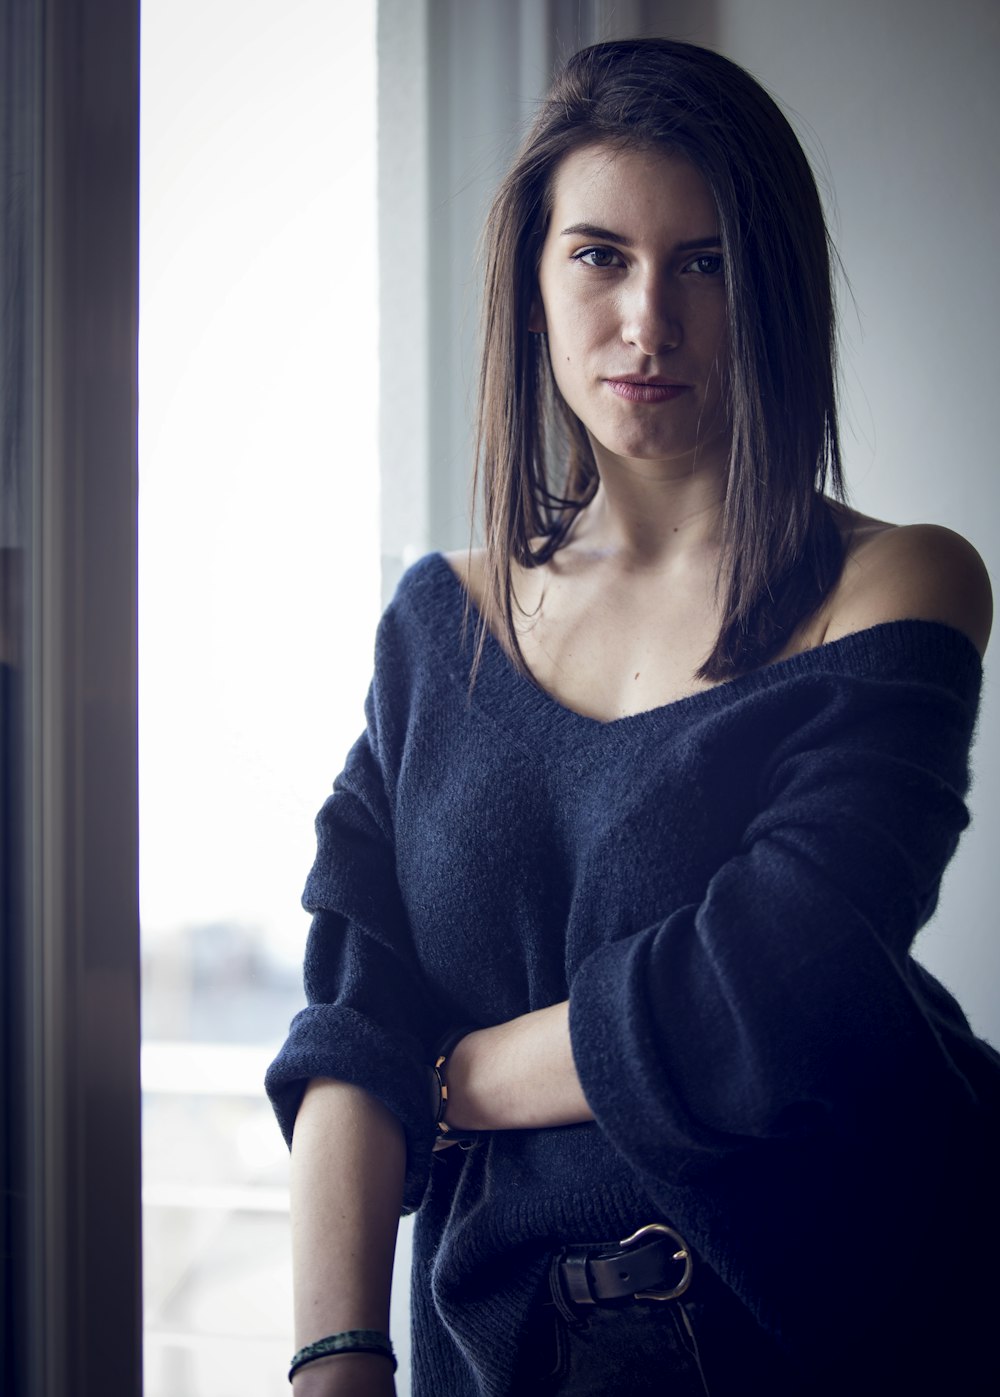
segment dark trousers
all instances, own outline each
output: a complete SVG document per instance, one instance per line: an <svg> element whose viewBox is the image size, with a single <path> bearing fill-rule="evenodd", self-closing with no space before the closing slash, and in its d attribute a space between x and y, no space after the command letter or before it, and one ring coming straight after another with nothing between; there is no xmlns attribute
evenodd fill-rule
<svg viewBox="0 0 1000 1397"><path fill-rule="evenodd" d="M677 1302L667 1302L664 1306L638 1302L626 1309L595 1308L593 1313L570 1324L552 1303L540 1305L532 1317L513 1391L526 1397L610 1397L618 1392L633 1397L712 1397L702 1376L700 1361Z"/></svg>
<svg viewBox="0 0 1000 1397"><path fill-rule="evenodd" d="M512 1393L520 1397L660 1397L753 1397L759 1394L776 1397L803 1393L786 1359L727 1288L703 1265L697 1266L691 1288L681 1300L624 1302L611 1305L576 1305L567 1300L555 1268L534 1303L523 1339Z"/></svg>

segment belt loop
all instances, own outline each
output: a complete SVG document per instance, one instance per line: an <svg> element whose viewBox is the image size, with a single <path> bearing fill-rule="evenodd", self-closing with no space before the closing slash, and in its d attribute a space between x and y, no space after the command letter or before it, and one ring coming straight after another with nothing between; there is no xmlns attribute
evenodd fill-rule
<svg viewBox="0 0 1000 1397"><path fill-rule="evenodd" d="M594 1305L594 1299L590 1292L586 1265L589 1254L584 1250L567 1249L553 1256L549 1271L549 1285L553 1301L560 1314L568 1324L578 1327L585 1322L579 1312L573 1308L573 1304Z"/></svg>

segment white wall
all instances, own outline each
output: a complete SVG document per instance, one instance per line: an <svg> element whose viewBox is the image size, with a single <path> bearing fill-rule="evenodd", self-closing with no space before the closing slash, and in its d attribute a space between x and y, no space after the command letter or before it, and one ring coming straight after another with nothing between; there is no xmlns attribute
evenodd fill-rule
<svg viewBox="0 0 1000 1397"><path fill-rule="evenodd" d="M853 293L842 303L845 449L855 506L897 522L942 522L973 540L1000 585L1000 522L996 428L1000 280L994 252L1000 230L1000 82L1000 7L992 0L959 0L946 7L919 0L719 0L676 36L706 41L746 66L784 102L825 184L834 233ZM994 681L1000 641L993 642L974 764L973 825L948 873L939 913L918 944L922 960L959 995L978 1031L1000 1044L1000 938L997 934L997 854L1000 819L1000 698Z"/></svg>

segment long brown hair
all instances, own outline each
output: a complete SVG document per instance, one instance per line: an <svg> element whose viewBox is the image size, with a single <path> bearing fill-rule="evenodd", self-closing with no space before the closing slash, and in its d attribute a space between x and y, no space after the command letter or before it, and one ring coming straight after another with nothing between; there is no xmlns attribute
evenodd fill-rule
<svg viewBox="0 0 1000 1397"><path fill-rule="evenodd" d="M538 265L550 215L554 172L565 155L588 144L664 149L689 159L704 176L718 207L729 320L728 403L732 440L723 518L719 583L723 617L716 643L699 673L704 679L723 680L767 662L828 593L843 566L841 537L822 494L843 495L835 395L835 338L830 245L817 188L805 154L785 117L761 86L739 66L710 50L660 38L601 43L576 53L558 75L494 199L484 234L484 305L477 427L476 479L483 503L485 577L474 675L488 628L496 632L519 663L511 565L539 566L560 549L577 514L594 496L599 479L587 432L553 384L546 336L528 332Z"/></svg>

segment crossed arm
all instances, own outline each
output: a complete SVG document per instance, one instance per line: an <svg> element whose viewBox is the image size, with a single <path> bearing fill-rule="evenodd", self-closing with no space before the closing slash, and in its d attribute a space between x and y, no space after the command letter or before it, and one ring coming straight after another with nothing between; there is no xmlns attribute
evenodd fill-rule
<svg viewBox="0 0 1000 1397"><path fill-rule="evenodd" d="M593 1120L571 1055L568 1000L490 1028L469 1033L454 1049L447 1063L448 1107L445 1118L451 1129L484 1130L543 1128ZM937 526L911 526L884 531L863 546L851 550L844 576L831 602L825 640L903 617L938 621L963 631L983 654L989 637L992 618L992 600L988 576L975 550L961 537Z"/></svg>
<svg viewBox="0 0 1000 1397"><path fill-rule="evenodd" d="M447 1061L448 1105L444 1121L453 1129L466 1131L545 1128L593 1120L593 1114L586 1102L571 1052L567 1000L495 1026L469 1033L456 1046Z"/></svg>

